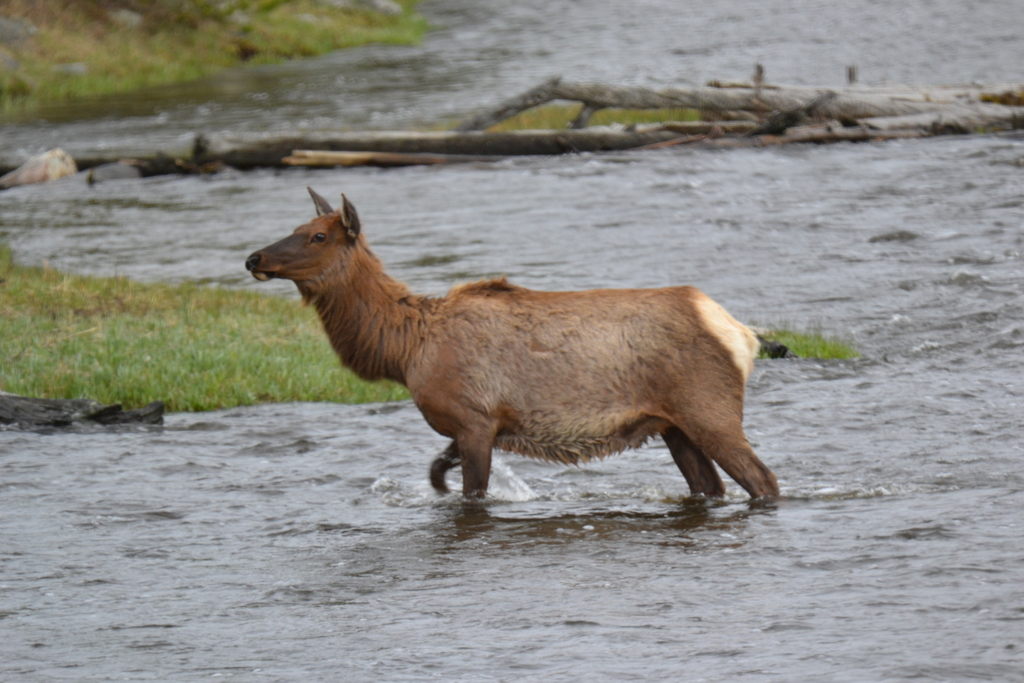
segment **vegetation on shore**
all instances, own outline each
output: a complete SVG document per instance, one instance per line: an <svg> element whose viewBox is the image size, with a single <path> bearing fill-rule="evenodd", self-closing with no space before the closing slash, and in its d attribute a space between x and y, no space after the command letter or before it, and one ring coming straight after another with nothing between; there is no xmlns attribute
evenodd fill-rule
<svg viewBox="0 0 1024 683"><path fill-rule="evenodd" d="M201 411L267 402L324 401L355 403L408 399L406 388L390 382L366 383L339 365L313 310L290 299L189 284L141 284L127 279L68 275L46 268L14 265L10 249L0 244L0 359L0 390L22 395L52 398L91 398L104 403L121 403L128 409L141 407L156 399L166 401L168 411ZM767 335L784 343L801 357L856 357L853 349L818 335L779 332Z"/></svg>
<svg viewBox="0 0 1024 683"><path fill-rule="evenodd" d="M413 11L417 0L397 0L403 13L392 15L373 11L360 2L313 0L89 0L66 2L58 0L0 0L0 15L15 23L8 33L22 33L0 43L0 113L25 112L44 104L73 98L123 92L148 87L197 79L242 64L264 64L323 54L333 50L369 43L415 44L428 28L427 22Z"/></svg>
<svg viewBox="0 0 1024 683"><path fill-rule="evenodd" d="M839 359L852 359L860 356L859 352L848 342L829 335L820 330L801 332L794 331L784 326L777 326L761 333L765 339L781 343L789 348L793 353L802 358ZM767 358L763 351L760 358Z"/></svg>
<svg viewBox="0 0 1024 683"><path fill-rule="evenodd" d="M367 383L340 366L313 310L289 299L190 284L142 284L125 279L67 275L45 268L14 265L9 248L0 244L0 359L0 390L22 395L52 398L91 398L104 403L121 403L128 409L141 407L156 399L166 401L168 411L199 411L268 402L325 401L355 403L397 400L409 397L404 387L389 382Z"/></svg>

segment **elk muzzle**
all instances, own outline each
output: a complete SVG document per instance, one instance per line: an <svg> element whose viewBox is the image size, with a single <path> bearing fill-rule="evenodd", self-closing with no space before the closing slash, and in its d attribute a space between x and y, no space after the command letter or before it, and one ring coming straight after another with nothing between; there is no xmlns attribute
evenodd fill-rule
<svg viewBox="0 0 1024 683"><path fill-rule="evenodd" d="M256 252L249 256L246 261L245 264L247 270L252 273L255 278L262 281L266 281L272 278L273 274L259 269L264 257L261 252Z"/></svg>

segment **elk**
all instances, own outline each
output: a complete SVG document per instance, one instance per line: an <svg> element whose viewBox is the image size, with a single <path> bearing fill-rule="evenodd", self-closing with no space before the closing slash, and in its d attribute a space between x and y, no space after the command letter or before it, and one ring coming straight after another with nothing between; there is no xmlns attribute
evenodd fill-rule
<svg viewBox="0 0 1024 683"><path fill-rule="evenodd" d="M367 245L356 210L343 193L339 209L309 188L318 216L282 240L248 256L245 267L259 280L282 278L294 281L305 303L313 305L341 362L365 380L390 379L405 385L429 426L452 441L430 468L430 482L439 493L447 493L446 471L461 466L464 498L481 500L487 492L493 448L558 463L579 464L642 445L656 434L663 438L693 493L717 498L726 492L715 463L753 497L778 496L776 475L752 451L742 427L745 384L759 348L759 337L695 287L544 292L516 286L503 277L460 285L441 297L419 296L389 274Z"/></svg>

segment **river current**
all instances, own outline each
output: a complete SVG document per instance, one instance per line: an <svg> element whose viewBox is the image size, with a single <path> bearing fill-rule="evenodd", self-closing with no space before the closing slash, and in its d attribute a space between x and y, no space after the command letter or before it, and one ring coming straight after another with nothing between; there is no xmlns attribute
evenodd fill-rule
<svg viewBox="0 0 1024 683"><path fill-rule="evenodd" d="M290 283L257 283L243 270L244 257L313 217L307 184L334 202L343 191L359 210L367 239L392 273L422 292L442 293L455 283L496 274L541 290L696 284L746 323L818 329L853 341L863 356L852 361L759 361L749 383L745 426L754 448L779 477L783 500L753 504L733 482L720 502L693 498L662 442L583 467L557 467L497 452L488 505L475 509L430 490L426 468L447 441L429 430L413 404L279 404L167 417L163 427L0 432L0 680L517 681L635 680L772 681L1024 681L1024 136L1003 134L870 144L727 150L675 148L435 168L263 171L102 183L90 188L77 178L0 193L0 235L19 259L68 271L167 281L194 280L294 297ZM438 28L417 48L375 46L84 107L0 127L3 154L29 153L58 143L73 151L182 145L191 133L217 129L386 128L456 118L549 77L657 85L746 77L759 60L774 82L839 86L847 64L857 63L864 82L944 83L1024 79L1024 15L1014 3L730 2L687 7L669 2L478 3L432 0L421 7Z"/></svg>

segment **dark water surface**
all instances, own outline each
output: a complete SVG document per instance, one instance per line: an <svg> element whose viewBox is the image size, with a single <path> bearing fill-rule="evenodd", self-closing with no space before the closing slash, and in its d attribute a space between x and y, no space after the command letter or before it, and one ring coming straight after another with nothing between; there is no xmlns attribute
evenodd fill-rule
<svg viewBox="0 0 1024 683"><path fill-rule="evenodd" d="M695 283L746 322L814 327L849 338L864 352L859 361L761 361L750 380L745 427L755 448L779 476L785 501L752 505L733 483L724 501L693 500L662 443L582 468L559 468L499 453L485 509L434 495L426 480L428 463L445 445L409 403L364 406L293 404L169 416L163 428L79 429L69 432L0 431L0 681L101 680L607 680L781 681L1024 680L1024 138L1005 135L864 145L721 151L691 149L517 160L490 165L418 169L261 172L85 185L78 178L0 193L0 234L22 262L149 280L197 280L293 296L288 283L256 283L243 270L244 257L314 215L304 188L310 184L333 201L343 190L359 209L367 238L392 272L423 292L443 292L455 282L499 273L542 290ZM80 148L185 132L204 115L225 129L248 110L255 130L342 113L358 126L446 116L531 84L548 73L647 84L744 75L755 58L786 82L837 83L847 62L880 79L943 82L1021 78L1020 29L1024 19L1012 3L800 4L730 2L680 11L670 3L430 3L423 10L446 27L420 48L371 48L268 71L266 107L250 111L225 94L170 95L150 113L0 128L5 141L64 136ZM323 93L339 63L359 72L338 82L340 102ZM320 84L303 100L286 81ZM898 26L920 26L894 42Z"/></svg>

